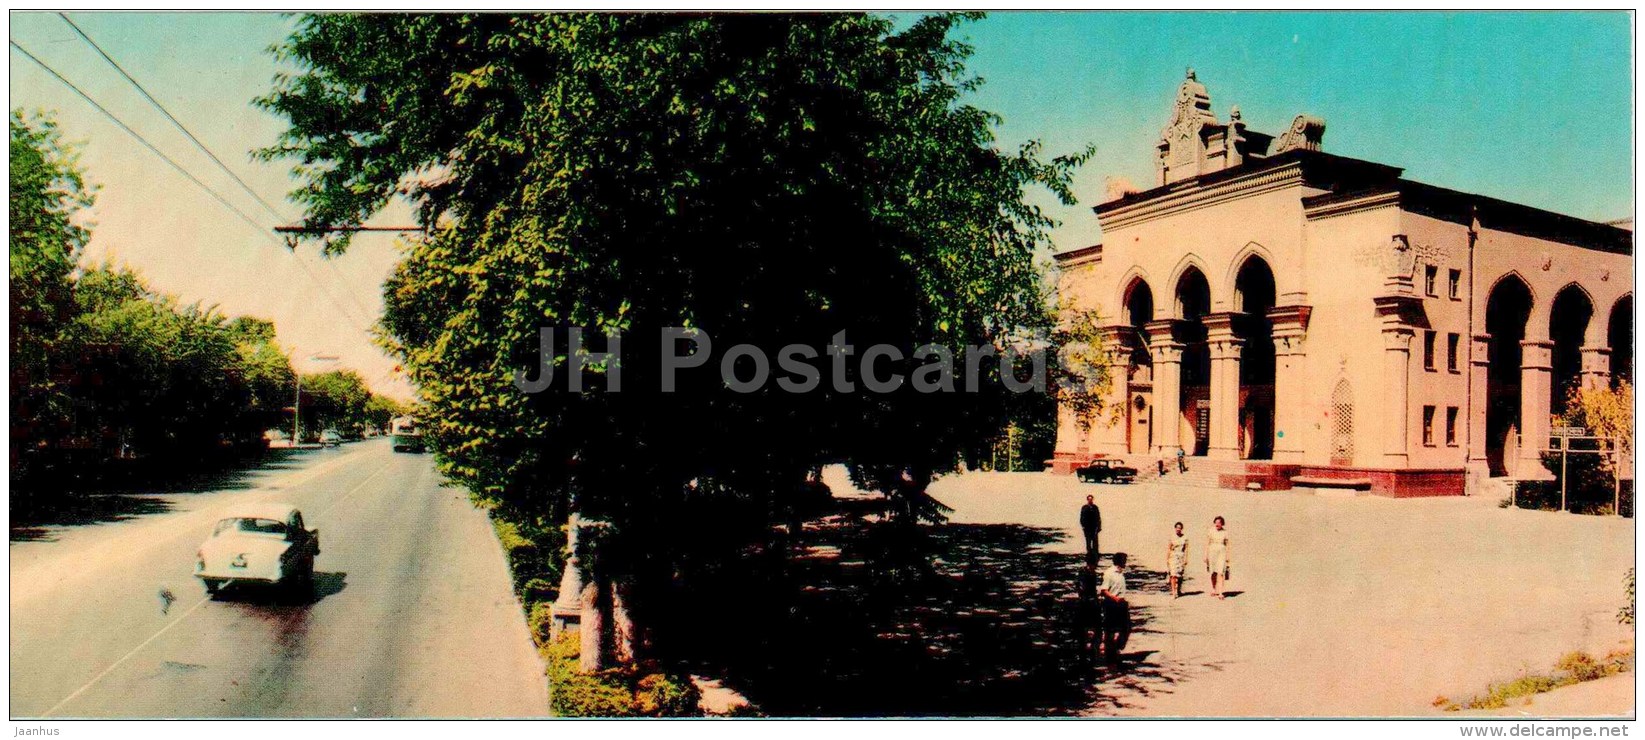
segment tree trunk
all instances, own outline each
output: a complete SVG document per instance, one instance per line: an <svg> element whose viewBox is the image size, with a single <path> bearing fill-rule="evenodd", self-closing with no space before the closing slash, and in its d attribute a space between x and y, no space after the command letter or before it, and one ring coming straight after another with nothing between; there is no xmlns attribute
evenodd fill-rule
<svg viewBox="0 0 1645 740"><path fill-rule="evenodd" d="M616 663L627 663L634 661L636 646L636 627L628 608L630 588L624 584L619 584L611 589L609 622L611 626L610 656Z"/></svg>
<svg viewBox="0 0 1645 740"><path fill-rule="evenodd" d="M591 574L591 582L584 586L580 601L582 611L579 629L580 646L579 655L579 670L584 673L592 673L609 667L611 625L610 612L610 600L604 587L605 579L597 574Z"/></svg>

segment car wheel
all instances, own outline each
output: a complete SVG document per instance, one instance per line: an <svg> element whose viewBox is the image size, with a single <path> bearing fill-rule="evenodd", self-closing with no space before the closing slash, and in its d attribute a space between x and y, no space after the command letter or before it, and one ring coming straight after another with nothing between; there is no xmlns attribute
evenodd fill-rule
<svg viewBox="0 0 1645 740"><path fill-rule="evenodd" d="M222 582L218 579L201 579L208 596L214 595L218 593L222 586Z"/></svg>

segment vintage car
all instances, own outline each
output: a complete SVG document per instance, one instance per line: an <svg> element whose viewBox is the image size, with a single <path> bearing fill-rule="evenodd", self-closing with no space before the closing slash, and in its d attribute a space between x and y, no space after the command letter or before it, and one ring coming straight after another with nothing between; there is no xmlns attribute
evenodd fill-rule
<svg viewBox="0 0 1645 740"><path fill-rule="evenodd" d="M217 523L212 534L199 548L195 576L201 580L209 594L230 583L261 583L293 588L312 587L315 558L320 552L319 531L306 529L300 511L288 504L267 504L248 508Z"/></svg>
<svg viewBox="0 0 1645 740"><path fill-rule="evenodd" d="M1132 483L1138 475L1138 470L1133 467L1123 465L1121 461L1113 459L1093 459L1088 465L1075 470L1078 479L1083 482L1114 483Z"/></svg>

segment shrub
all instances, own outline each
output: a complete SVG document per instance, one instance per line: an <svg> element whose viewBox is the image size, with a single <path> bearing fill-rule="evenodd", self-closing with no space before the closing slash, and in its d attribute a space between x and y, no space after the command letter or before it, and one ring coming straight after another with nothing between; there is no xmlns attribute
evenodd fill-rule
<svg viewBox="0 0 1645 740"><path fill-rule="evenodd" d="M700 692L687 677L659 672L640 665L627 665L586 675L578 671L580 644L577 635L568 633L549 643L543 650L550 682L551 712L560 717L679 717L699 715Z"/></svg>
<svg viewBox="0 0 1645 740"><path fill-rule="evenodd" d="M1618 623L1631 625L1635 623L1636 591L1635 570L1631 567L1627 572L1624 579L1625 593L1625 603L1618 613Z"/></svg>
<svg viewBox="0 0 1645 740"><path fill-rule="evenodd" d="M544 651L550 685L550 710L554 715L564 717L613 717L640 716L634 711L636 702L633 691L621 681L617 670L582 675L578 670L579 646L577 635L569 633L550 643Z"/></svg>
<svg viewBox="0 0 1645 740"><path fill-rule="evenodd" d="M528 602L551 602L555 600L558 584L545 578L532 578L521 587L520 592L522 599Z"/></svg>
<svg viewBox="0 0 1645 740"><path fill-rule="evenodd" d="M1555 675L1527 675L1514 680L1489 685L1486 693L1459 703L1444 697L1436 698L1433 705L1447 711L1458 711L1462 709L1493 709L1505 707L1511 700L1533 696L1567 686L1631 671L1633 655L1632 651L1613 651L1600 660L1578 651L1566 655L1557 663Z"/></svg>
<svg viewBox="0 0 1645 740"><path fill-rule="evenodd" d="M549 645L552 626L552 602L536 602L529 605L528 625L537 645L542 646Z"/></svg>

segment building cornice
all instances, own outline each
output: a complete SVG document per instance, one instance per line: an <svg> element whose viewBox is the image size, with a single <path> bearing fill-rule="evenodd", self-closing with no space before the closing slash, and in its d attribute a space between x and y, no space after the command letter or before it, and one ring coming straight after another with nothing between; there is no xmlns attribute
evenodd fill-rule
<svg viewBox="0 0 1645 740"><path fill-rule="evenodd" d="M1066 269L1081 265L1101 262L1102 252L1102 243L1090 246L1053 254L1053 258L1059 268Z"/></svg>
<svg viewBox="0 0 1645 740"><path fill-rule="evenodd" d="M1309 220L1317 220L1383 208L1399 207L1401 200L1400 192L1396 190L1349 193L1329 193L1303 198L1304 217Z"/></svg>
<svg viewBox="0 0 1645 740"><path fill-rule="evenodd" d="M1302 168L1294 165L1246 172L1238 177L1208 181L1209 176L1178 182L1150 192L1154 196L1141 200L1128 198L1097 206L1096 211L1104 232L1168 216L1212 206L1232 200L1299 185L1303 182Z"/></svg>

